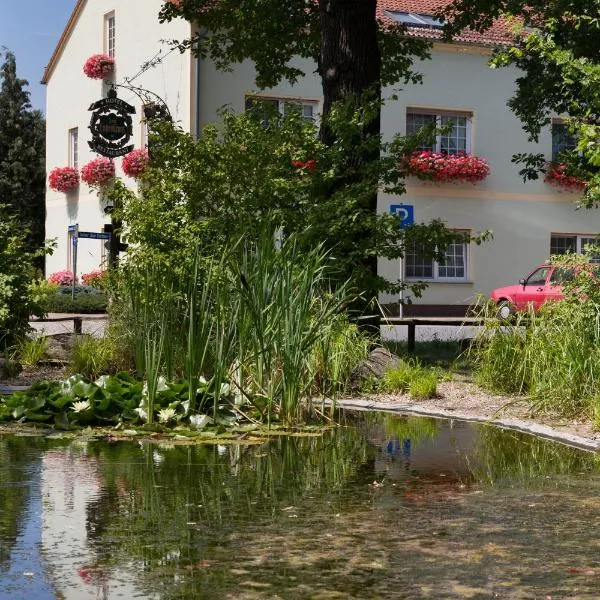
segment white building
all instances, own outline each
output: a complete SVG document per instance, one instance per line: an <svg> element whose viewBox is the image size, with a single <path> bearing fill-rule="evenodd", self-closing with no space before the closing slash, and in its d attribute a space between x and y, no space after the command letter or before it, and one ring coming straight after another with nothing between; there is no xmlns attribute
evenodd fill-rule
<svg viewBox="0 0 600 600"><path fill-rule="evenodd" d="M441 218L451 228L474 232L492 230L494 239L480 246L458 244L448 249L448 260L444 266L423 260L416 254L409 254L402 262L380 260L380 272L391 279L424 280L430 284L422 298L406 309L405 314L461 314L477 294L516 281L552 254L571 248L579 252L586 241L600 232L600 212L575 210L574 195L541 181L523 183L510 157L517 152L544 152L549 160L560 141L547 128L536 145L528 142L520 124L506 105L515 88L516 70L511 68L491 70L487 63L494 45L508 38L501 24L484 37L468 32L453 45L435 42L431 60L418 64L424 83L386 89L382 125L385 134L404 133L431 119L454 121L453 135L437 141L433 150L462 151L486 158L492 171L482 183L433 183L409 178L406 196L380 195L379 210L384 213L397 204L412 206L416 223ZM89 115L87 105L107 94L107 85L86 79L80 69L88 55L113 49L117 65L115 83L135 75L143 63L167 48L158 40L184 37L191 32L190 26L181 20L159 26L157 16L163 0L129 0L122 4L113 0L79 0L46 72L48 135L47 168L86 162L94 156L87 147ZM252 63L244 62L229 73L218 72L210 61L199 61L187 54L171 53L158 67L149 69L133 82L156 93L166 101L176 121L191 133L216 120L218 109L226 105L243 112L248 97L257 93ZM48 259L47 273L70 267L67 226L77 223L83 230L100 231L106 219L97 195L82 184L77 192L68 195L47 191L47 236L58 238L59 250ZM321 84L314 74L315 66L304 61L306 77L293 87L286 83L259 94L272 100L302 102L307 115L320 113ZM380 0L380 9L385 17L416 22L412 34L433 37L440 33L426 16L432 7L428 0ZM79 248L79 273L97 268L102 260L102 244L90 240ZM118 95L141 109L140 100L120 90ZM143 125L139 120L134 145L143 145ZM385 296L383 303L397 303L398 297Z"/></svg>

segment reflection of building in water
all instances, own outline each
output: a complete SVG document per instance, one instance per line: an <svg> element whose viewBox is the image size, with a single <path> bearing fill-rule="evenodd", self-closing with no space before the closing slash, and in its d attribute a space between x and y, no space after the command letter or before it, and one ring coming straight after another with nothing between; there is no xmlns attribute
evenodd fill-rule
<svg viewBox="0 0 600 600"><path fill-rule="evenodd" d="M477 440L477 432L470 424L456 421L442 421L428 418L410 417L393 417L394 421L370 428L367 438L381 449L376 457L374 467L378 478L385 481L394 492L394 496L401 495L409 502L437 501L454 498L471 487L474 482L473 466L468 456L472 456Z"/></svg>
<svg viewBox="0 0 600 600"><path fill-rule="evenodd" d="M62 598L66 600L96 600L109 598L109 589L125 599L138 595L132 583L126 583L131 574L109 564L110 556L99 556L89 544L88 535L89 510L91 505L101 492L101 481L97 473L96 461L73 447L67 449L57 449L46 452L43 458L41 482L42 491L42 527L41 550L47 569L47 575Z"/></svg>

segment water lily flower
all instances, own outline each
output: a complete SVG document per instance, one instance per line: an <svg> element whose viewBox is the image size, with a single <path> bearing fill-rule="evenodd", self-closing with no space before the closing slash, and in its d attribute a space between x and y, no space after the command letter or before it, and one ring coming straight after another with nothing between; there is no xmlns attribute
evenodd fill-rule
<svg viewBox="0 0 600 600"><path fill-rule="evenodd" d="M90 409L91 407L89 400L86 400L82 401L74 401L70 409L77 413L85 411Z"/></svg>
<svg viewBox="0 0 600 600"><path fill-rule="evenodd" d="M159 422L162 423L167 423L174 418L176 414L176 410L173 408L167 407L169 408L164 408L160 410L158 414Z"/></svg>

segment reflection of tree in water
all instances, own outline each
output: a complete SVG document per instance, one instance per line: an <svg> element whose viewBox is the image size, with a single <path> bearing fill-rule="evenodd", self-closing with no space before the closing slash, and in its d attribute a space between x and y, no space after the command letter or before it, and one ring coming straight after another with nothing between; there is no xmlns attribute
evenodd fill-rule
<svg viewBox="0 0 600 600"><path fill-rule="evenodd" d="M600 456L531 435L501 429L493 426L479 425L476 428L478 432L477 443L472 468L477 480L486 485L501 485L506 482L518 481L521 486L540 486L539 480L550 476L571 475L575 473L591 473L600 471Z"/></svg>
<svg viewBox="0 0 600 600"><path fill-rule="evenodd" d="M89 542L98 556L105 556L105 572L110 571L110 564L134 559L145 574L139 584L154 591L162 598L181 597L182 587L190 585L195 589L197 575L216 560L225 545L265 526L281 523L284 527L301 512L310 511L314 503L331 503L333 511L346 502L344 492L348 483L354 479L361 464L369 459L368 444L355 429L338 428L314 437L280 437L260 445L206 446L112 444L90 444L89 453L97 457L102 479L102 492L87 505L87 527ZM172 585L174 570L181 576L181 586ZM218 582L212 581L209 588L218 589ZM211 578L219 574L211 570Z"/></svg>
<svg viewBox="0 0 600 600"><path fill-rule="evenodd" d="M42 440L38 438L28 437L11 437L0 437L0 501L0 570L6 564L10 557L12 549L26 521L26 510L31 494L31 475L29 471L32 464L39 460L39 453L33 450L41 448Z"/></svg>

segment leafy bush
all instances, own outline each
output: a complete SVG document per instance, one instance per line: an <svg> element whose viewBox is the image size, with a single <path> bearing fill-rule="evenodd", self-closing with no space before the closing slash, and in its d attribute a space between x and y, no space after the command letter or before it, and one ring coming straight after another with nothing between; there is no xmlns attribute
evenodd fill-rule
<svg viewBox="0 0 600 600"><path fill-rule="evenodd" d="M55 293L45 297L43 304L45 313L98 313L105 312L108 304L108 297L103 291L93 287L87 286L75 286L75 297L72 299L72 288L62 286L57 289Z"/></svg>
<svg viewBox="0 0 600 600"><path fill-rule="evenodd" d="M8 214L4 205L0 205L0 349L12 345L16 339L23 337L29 328L28 323L31 314L40 314L40 308L35 303L30 292L30 284L35 278L36 273L33 264L34 259L44 253L43 249L36 253L27 252L25 244L25 235L21 226Z"/></svg>

